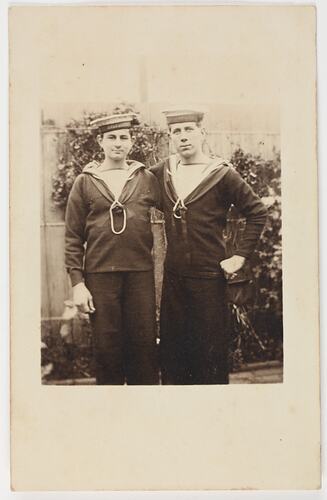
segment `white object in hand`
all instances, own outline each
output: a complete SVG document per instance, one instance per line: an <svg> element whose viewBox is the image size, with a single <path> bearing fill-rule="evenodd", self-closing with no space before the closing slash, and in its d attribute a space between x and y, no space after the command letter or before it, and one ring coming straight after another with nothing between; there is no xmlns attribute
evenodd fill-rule
<svg viewBox="0 0 327 500"><path fill-rule="evenodd" d="M245 262L245 258L241 256L235 255L231 257L220 262L220 265L224 272L230 275L235 273L240 270L243 266Z"/></svg>
<svg viewBox="0 0 327 500"><path fill-rule="evenodd" d="M81 312L88 313L94 313L95 311L92 295L85 285L83 281L73 287L73 300L74 304Z"/></svg>

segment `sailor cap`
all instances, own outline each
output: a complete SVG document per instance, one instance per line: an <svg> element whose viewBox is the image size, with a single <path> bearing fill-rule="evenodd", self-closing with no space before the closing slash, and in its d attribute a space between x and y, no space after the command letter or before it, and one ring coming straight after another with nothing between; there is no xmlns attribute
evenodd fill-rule
<svg viewBox="0 0 327 500"><path fill-rule="evenodd" d="M185 108L176 108L162 111L166 118L168 125L179 123L192 122L198 123L202 121L205 113L204 109L200 109L184 107Z"/></svg>
<svg viewBox="0 0 327 500"><path fill-rule="evenodd" d="M108 116L106 116L93 120L90 125L99 133L104 133L110 131L122 129L128 129L136 125L139 125L139 121L135 113L126 113L124 114L115 114Z"/></svg>

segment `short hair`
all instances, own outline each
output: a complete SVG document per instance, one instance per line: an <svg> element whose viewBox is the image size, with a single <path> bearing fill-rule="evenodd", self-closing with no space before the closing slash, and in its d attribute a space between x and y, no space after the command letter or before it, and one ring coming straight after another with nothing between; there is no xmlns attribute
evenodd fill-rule
<svg viewBox="0 0 327 500"><path fill-rule="evenodd" d="M201 128L203 123L203 120L199 120L197 121L191 122L196 124L195 125L199 128ZM171 124L168 126L168 130L171 131L171 127L176 125L180 125L184 122L179 122L181 123L175 123Z"/></svg>
<svg viewBox="0 0 327 500"><path fill-rule="evenodd" d="M116 129L116 130L110 131L111 130L105 131L103 131L99 130L94 132L94 139L97 140L100 138L102 139L105 133L113 133L117 132L117 130L121 130L123 129ZM133 138L132 131L133 131L133 127L126 129L129 133L131 139Z"/></svg>

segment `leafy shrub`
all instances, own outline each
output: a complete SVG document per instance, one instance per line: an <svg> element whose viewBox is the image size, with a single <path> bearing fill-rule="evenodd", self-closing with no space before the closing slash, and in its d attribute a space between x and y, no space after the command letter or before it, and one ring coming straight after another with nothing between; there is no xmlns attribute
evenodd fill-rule
<svg viewBox="0 0 327 500"><path fill-rule="evenodd" d="M283 330L282 321L282 233L281 210L281 171L280 154L276 152L272 160L264 160L258 156L244 153L241 149L236 149L230 161L246 181L261 198L268 208L268 215L267 222L251 261L251 265L256 283L256 299L250 315L254 329L266 349L263 349L253 335L246 335L234 328L234 334L232 354L232 364L237 365L245 361L255 361L269 359L281 359L283 354L282 345ZM230 214L230 223L240 235L243 221L233 209Z"/></svg>

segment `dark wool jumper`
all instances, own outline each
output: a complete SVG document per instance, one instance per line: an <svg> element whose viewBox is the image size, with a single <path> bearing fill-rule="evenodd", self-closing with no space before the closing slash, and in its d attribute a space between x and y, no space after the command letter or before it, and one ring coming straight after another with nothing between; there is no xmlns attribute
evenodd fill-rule
<svg viewBox="0 0 327 500"><path fill-rule="evenodd" d="M173 209L178 199L171 177L168 158L151 169L158 179L161 188L162 202L162 207L165 217L165 225L168 243L165 268L184 276L200 276L207 277L224 276L218 263L226 258L226 252L223 232L226 226L226 215L232 203L246 219L246 228L235 254L246 258L251 255L260 236L266 220L267 210L259 198L231 165L222 159L215 157L207 176L193 192L184 199L186 209L181 208L178 212L181 218L174 217Z"/></svg>
<svg viewBox="0 0 327 500"><path fill-rule="evenodd" d="M103 180L99 178L96 167L86 168L76 179L69 196L66 213L66 237L65 254L66 266L71 278L73 286L84 279L84 273L99 273L123 271L144 271L153 269L151 252L153 244L149 209L153 206L157 206L159 202L159 190L156 178L141 164L137 162L131 162L132 173L125 185L119 199L126 212L126 229L120 234L115 234L112 230L109 210L114 200L114 196ZM114 228L119 231L123 227L124 217L123 209L117 206L113 213Z"/></svg>

